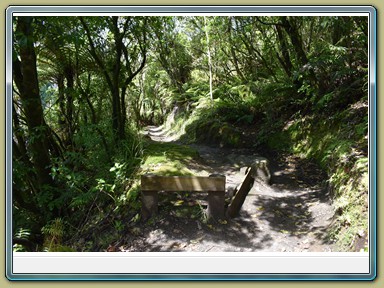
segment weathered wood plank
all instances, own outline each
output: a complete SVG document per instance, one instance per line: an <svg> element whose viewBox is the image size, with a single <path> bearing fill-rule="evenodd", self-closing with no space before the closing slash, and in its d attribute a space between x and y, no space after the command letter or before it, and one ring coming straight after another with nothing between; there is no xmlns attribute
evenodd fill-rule
<svg viewBox="0 0 384 288"><path fill-rule="evenodd" d="M169 176L147 175L141 175L141 191L163 191L170 192L183 191L206 192L221 192L225 191L225 187L226 177L212 177L190 176Z"/></svg>
<svg viewBox="0 0 384 288"><path fill-rule="evenodd" d="M219 192L218 191L214 192L208 192L208 204L207 211L206 211L208 219L214 218L215 220L224 219L225 215L225 192L223 191Z"/></svg>
<svg viewBox="0 0 384 288"><path fill-rule="evenodd" d="M142 205L141 210L142 220L145 221L149 219L152 215L156 215L158 212L158 192L156 191L141 191L141 195Z"/></svg>
<svg viewBox="0 0 384 288"><path fill-rule="evenodd" d="M246 175L244 180L227 209L226 216L230 218L234 218L234 217L238 216L240 210L249 192L252 187L254 182L254 178L252 169L249 169Z"/></svg>

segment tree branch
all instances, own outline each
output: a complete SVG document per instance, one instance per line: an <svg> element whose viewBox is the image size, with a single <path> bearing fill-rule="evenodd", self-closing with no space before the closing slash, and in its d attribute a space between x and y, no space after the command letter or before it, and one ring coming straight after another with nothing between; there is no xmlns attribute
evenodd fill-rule
<svg viewBox="0 0 384 288"><path fill-rule="evenodd" d="M108 86L110 87L111 91L113 90L113 86L111 78L106 69L104 64L101 59L97 54L95 46L92 38L90 32L88 25L85 22L83 17L79 15L79 19L83 26L86 32L86 35L90 44L91 49L89 51L92 56L96 62L102 70L107 82Z"/></svg>

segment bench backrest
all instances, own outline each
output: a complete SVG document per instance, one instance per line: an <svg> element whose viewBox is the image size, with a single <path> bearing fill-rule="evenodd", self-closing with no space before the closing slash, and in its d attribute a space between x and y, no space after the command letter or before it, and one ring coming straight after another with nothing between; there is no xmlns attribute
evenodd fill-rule
<svg viewBox="0 0 384 288"><path fill-rule="evenodd" d="M225 176L212 176L208 177L198 176L160 176L151 174L141 175L141 191L156 191L175 192L179 191L210 192L221 192L225 191L225 184L226 180Z"/></svg>

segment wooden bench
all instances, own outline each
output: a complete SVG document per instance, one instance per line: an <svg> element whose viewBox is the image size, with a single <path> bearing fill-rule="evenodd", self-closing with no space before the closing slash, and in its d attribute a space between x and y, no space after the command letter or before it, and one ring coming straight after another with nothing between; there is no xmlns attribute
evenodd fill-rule
<svg viewBox="0 0 384 288"><path fill-rule="evenodd" d="M156 215L158 211L158 192L162 191L167 192L177 192L181 191L194 192L208 192L208 201L207 214L208 218L223 219L225 215L225 189L226 177L222 175L214 174L208 177L196 176L160 176L152 174L146 174L141 176L141 190L142 212L142 218L144 221L148 220L151 216Z"/></svg>

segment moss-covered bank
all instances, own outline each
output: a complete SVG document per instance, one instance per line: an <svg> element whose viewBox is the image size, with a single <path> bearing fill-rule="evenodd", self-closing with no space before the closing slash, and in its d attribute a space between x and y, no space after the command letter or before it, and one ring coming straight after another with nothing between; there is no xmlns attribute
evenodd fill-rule
<svg viewBox="0 0 384 288"><path fill-rule="evenodd" d="M366 103L360 102L350 106L342 112L333 115L313 114L287 121L280 131L270 136L267 142L269 147L278 150L287 149L292 153L306 159L314 159L328 173L328 188L331 192L335 214L335 218L329 232L330 237L334 238L340 247L346 251L354 251L367 250L368 224L368 198L369 185L368 162L368 108Z"/></svg>
<svg viewBox="0 0 384 288"><path fill-rule="evenodd" d="M252 107L247 111L242 108L244 115L237 117L243 119L260 119L255 123L241 123L227 119L229 114L225 115L218 113L220 106L213 102L212 106L205 104L207 100L201 100L191 112L185 112L176 116L173 124L169 126L169 130L179 135L178 139L187 143L198 142L225 147L244 147L255 148L262 147L279 153L286 152L302 158L312 160L319 164L328 175L327 186L331 193L335 214L334 222L329 229L329 237L335 240L343 251L354 251L367 250L368 224L368 186L369 181L368 168L368 104L363 100L338 111L312 110L304 116L300 113L296 114L283 113L279 116L269 117L258 117L257 110L252 112ZM255 131L255 135L252 139L243 131L251 128ZM232 110L232 115L241 111Z"/></svg>

